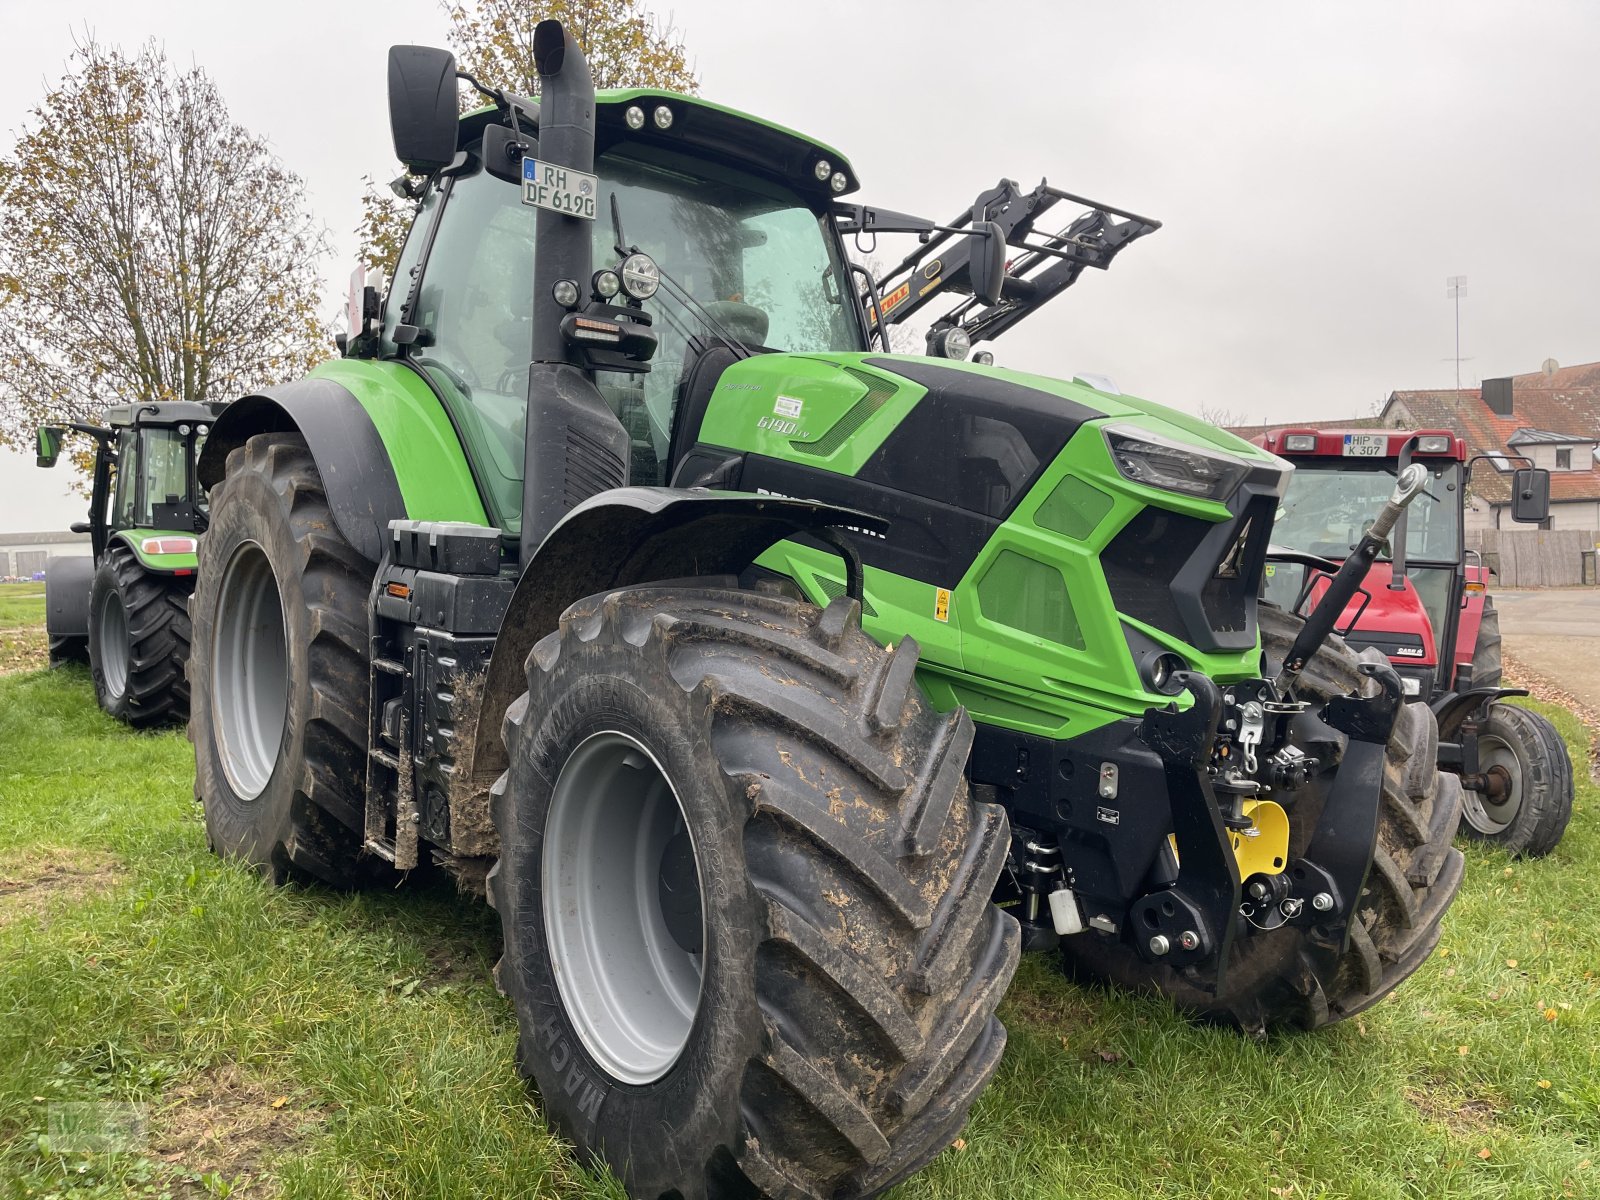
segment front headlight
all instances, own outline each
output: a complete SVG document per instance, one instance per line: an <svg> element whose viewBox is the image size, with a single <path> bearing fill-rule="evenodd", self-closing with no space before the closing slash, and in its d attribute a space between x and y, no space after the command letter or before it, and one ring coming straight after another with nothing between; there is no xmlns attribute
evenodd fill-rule
<svg viewBox="0 0 1600 1200"><path fill-rule="evenodd" d="M1249 463L1221 452L1178 443L1130 426L1112 426L1105 429L1105 437L1114 465L1124 478L1143 485L1219 501L1227 500L1250 470Z"/></svg>

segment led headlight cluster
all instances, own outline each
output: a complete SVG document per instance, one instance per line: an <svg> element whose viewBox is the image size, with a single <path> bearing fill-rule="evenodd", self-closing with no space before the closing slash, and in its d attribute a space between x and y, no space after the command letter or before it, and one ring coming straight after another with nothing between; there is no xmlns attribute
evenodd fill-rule
<svg viewBox="0 0 1600 1200"><path fill-rule="evenodd" d="M1224 453L1181 444L1131 426L1108 426L1104 432L1113 463L1124 478L1142 485L1218 501L1227 500L1250 470L1249 463Z"/></svg>

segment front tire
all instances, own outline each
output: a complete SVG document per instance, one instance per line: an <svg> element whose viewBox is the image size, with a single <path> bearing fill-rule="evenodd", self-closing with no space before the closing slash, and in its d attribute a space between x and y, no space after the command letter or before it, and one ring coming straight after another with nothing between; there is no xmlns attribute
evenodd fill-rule
<svg viewBox="0 0 1600 1200"><path fill-rule="evenodd" d="M1511 704L1493 704L1478 736L1479 771L1497 780L1504 790L1498 797L1467 789L1464 794L1463 836L1474 841L1489 843L1517 856L1542 856L1552 851L1561 839L1571 815L1574 796L1572 766L1565 743L1552 724L1541 715Z"/></svg>
<svg viewBox="0 0 1600 1200"><path fill-rule="evenodd" d="M1440 922L1462 881L1464 859L1451 844L1462 812L1458 779L1436 770L1437 734L1433 713L1422 703L1403 704L1386 750L1377 843L1346 951L1333 971L1318 969L1308 929L1288 925L1235 938L1222 993L1211 994L1193 986L1173 969L1145 963L1126 943L1091 931L1063 940L1068 972L1162 993L1182 1009L1205 1019L1235 1025L1256 1037L1282 1027L1317 1028L1355 1015L1381 1000L1424 962L1438 942ZM1371 649L1359 657L1332 635L1308 663L1297 685L1297 695L1317 704L1364 686L1356 667L1361 661L1388 662ZM1273 606L1260 607L1261 638L1270 676L1276 674L1303 621ZM1327 784L1297 794L1291 812L1290 857L1303 853L1317 825Z"/></svg>
<svg viewBox="0 0 1600 1200"><path fill-rule="evenodd" d="M313 458L300 434L258 434L228 455L224 478L211 492L211 521L199 551L198 579L192 606L195 638L189 673L194 699L189 729L196 756L195 794L204 807L208 839L214 851L248 861L277 883L297 872L339 887L365 881L370 863L361 858L369 690L366 610L374 567L338 534Z"/></svg>
<svg viewBox="0 0 1600 1200"><path fill-rule="evenodd" d="M187 719L189 691L185 670L192 635L186 607L190 589L187 580L148 572L128 547L117 543L107 549L95 573L90 594L87 652L98 701L103 711L137 729ZM52 644L52 662L57 661L57 650Z"/></svg>
<svg viewBox="0 0 1600 1200"><path fill-rule="evenodd" d="M887 652L860 632L857 603L840 599L824 611L783 597L719 589L640 587L578 601L528 658L529 691L510 706L503 725L511 764L492 794L502 854L488 881L506 936L499 978L519 1015L521 1065L536 1081L547 1116L583 1150L609 1163L636 1197L700 1200L869 1196L916 1171L951 1142L999 1062L1006 1034L994 1014L1018 960L1018 926L989 902L1009 837L1002 809L970 800L963 773L973 727L964 713L934 715L915 685L916 643Z"/></svg>

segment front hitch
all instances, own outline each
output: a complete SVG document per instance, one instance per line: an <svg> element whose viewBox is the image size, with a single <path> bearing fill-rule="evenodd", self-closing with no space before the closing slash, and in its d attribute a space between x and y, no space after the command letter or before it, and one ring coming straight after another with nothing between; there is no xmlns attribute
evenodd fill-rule
<svg viewBox="0 0 1600 1200"><path fill-rule="evenodd" d="M1128 923L1133 946L1145 961L1181 970L1193 985L1214 993L1220 990L1231 945L1236 932L1241 898L1241 880L1212 782L1211 767L1222 704L1217 684L1203 675L1182 671L1174 676L1195 699L1190 709L1180 711L1175 704L1146 712L1138 735L1161 759L1169 793L1179 872L1175 885L1140 897L1130 908Z"/></svg>
<svg viewBox="0 0 1600 1200"><path fill-rule="evenodd" d="M1329 699L1319 716L1327 725L1347 735L1348 742L1314 832L1303 856L1290 862L1286 871L1287 890L1277 904L1277 916L1282 922L1311 927L1310 949L1320 969L1335 972L1350 940L1354 915L1375 855L1382 798L1386 750L1404 699L1400 678L1388 663L1363 663L1357 669L1379 685L1376 694L1366 697L1356 694Z"/></svg>

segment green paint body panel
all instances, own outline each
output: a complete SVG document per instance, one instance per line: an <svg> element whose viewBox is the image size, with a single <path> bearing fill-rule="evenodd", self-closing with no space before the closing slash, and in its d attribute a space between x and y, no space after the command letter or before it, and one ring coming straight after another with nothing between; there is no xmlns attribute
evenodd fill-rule
<svg viewBox="0 0 1600 1200"><path fill-rule="evenodd" d="M1063 398L1105 414L1082 425L983 547L963 577L944 583L950 594L941 619L938 586L867 566L864 576L864 628L882 643L913 635L921 648L921 683L938 708L964 705L980 721L1045 737L1069 738L1172 700L1145 689L1127 646L1123 626L1132 627L1184 658L1191 668L1223 683L1260 675L1259 648L1214 654L1117 612L1100 560L1108 544L1135 515L1152 505L1211 522L1232 519L1224 504L1134 483L1116 471L1102 431L1106 424L1137 427L1185 444L1200 443L1264 465L1281 461L1264 451L1187 415L1137 398L1107 394L1086 385L973 364L941 361L941 366L999 378ZM697 440L853 476L926 394L921 386L869 365L867 359L926 363L927 359L867 354L773 354L744 360L727 368L713 394ZM1060 572L1061 588L1046 589L1064 595L1077 634L1070 644L1024 630L985 613L979 587L989 570L1009 570L1019 556ZM785 541L762 555L758 565L793 579L810 600L822 604L843 591L843 564L833 552ZM1080 497L1085 483L1099 496L1074 537L1040 521L1040 513L1065 479ZM862 418L859 407L876 380L891 381L896 391ZM850 433L825 455L812 452L838 423L849 419Z"/></svg>
<svg viewBox="0 0 1600 1200"><path fill-rule="evenodd" d="M112 543L120 542L133 553L145 569L152 572L169 574L179 571L193 572L197 565L197 553L172 553L156 554L146 553L141 546L142 541L151 538L196 538L194 531L169 531L141 528L119 530L109 536Z"/></svg>
<svg viewBox="0 0 1600 1200"><path fill-rule="evenodd" d="M335 382L347 389L367 413L383 440L410 520L457 521L485 525L490 523L458 437L440 401L416 373L400 362L357 359L331 359L317 366L311 374Z"/></svg>

